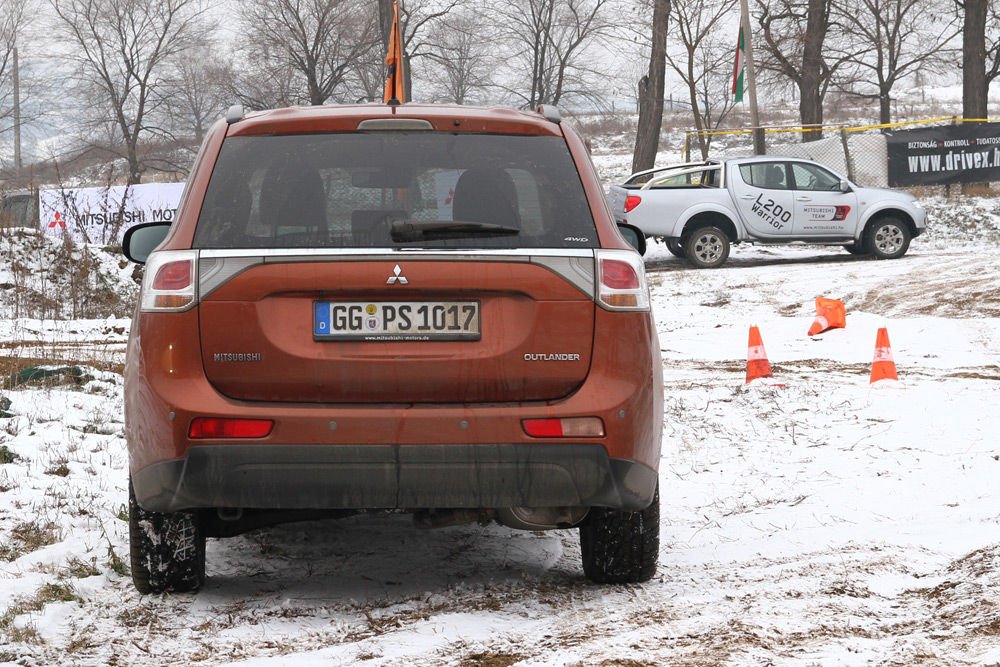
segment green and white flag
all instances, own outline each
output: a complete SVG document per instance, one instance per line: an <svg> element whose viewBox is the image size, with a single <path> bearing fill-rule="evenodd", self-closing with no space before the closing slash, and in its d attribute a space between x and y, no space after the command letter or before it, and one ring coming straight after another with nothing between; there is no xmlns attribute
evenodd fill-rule
<svg viewBox="0 0 1000 667"><path fill-rule="evenodd" d="M738 103L742 102L744 93L745 48L745 38L743 28L741 25L739 33L738 47L736 53L734 71L732 92L735 97L735 102Z"/></svg>

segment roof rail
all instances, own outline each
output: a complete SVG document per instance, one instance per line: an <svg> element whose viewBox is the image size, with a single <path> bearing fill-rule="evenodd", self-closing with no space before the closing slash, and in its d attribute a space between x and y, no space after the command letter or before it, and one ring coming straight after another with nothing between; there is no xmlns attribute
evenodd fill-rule
<svg viewBox="0 0 1000 667"><path fill-rule="evenodd" d="M226 111L225 118L227 124L233 124L243 119L245 114L244 108L242 104L234 104Z"/></svg>
<svg viewBox="0 0 1000 667"><path fill-rule="evenodd" d="M560 111L556 106L544 104L537 107L537 112L545 118L553 123L560 124L562 119Z"/></svg>

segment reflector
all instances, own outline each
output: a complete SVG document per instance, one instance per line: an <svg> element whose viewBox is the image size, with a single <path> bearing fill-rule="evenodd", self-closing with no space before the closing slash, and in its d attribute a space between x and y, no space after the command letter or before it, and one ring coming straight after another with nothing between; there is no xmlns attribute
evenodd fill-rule
<svg viewBox="0 0 1000 667"><path fill-rule="evenodd" d="M261 438L270 434L274 424L273 420L210 418L199 417L192 420L189 429L189 438L193 439L216 438Z"/></svg>

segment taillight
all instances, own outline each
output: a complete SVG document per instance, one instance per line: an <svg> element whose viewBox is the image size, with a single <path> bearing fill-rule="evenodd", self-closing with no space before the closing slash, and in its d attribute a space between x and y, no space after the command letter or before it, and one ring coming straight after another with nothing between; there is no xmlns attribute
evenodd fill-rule
<svg viewBox="0 0 1000 667"><path fill-rule="evenodd" d="M221 438L233 439L248 438L262 438L270 434L274 424L273 420L253 419L236 419L199 417L192 420L189 429L189 438L194 439Z"/></svg>
<svg viewBox="0 0 1000 667"><path fill-rule="evenodd" d="M622 310L645 311L650 309L649 291L646 284L643 260L636 252L622 250L597 250L598 268L598 303L609 310Z"/></svg>
<svg viewBox="0 0 1000 667"><path fill-rule="evenodd" d="M186 260L174 261L160 266L153 280L152 288L159 290L176 290L185 288L191 285L191 262Z"/></svg>
<svg viewBox="0 0 1000 667"><path fill-rule="evenodd" d="M146 312L174 312L186 310L195 304L197 300L196 282L198 254L196 250L155 251L149 257L146 263L141 298L141 311Z"/></svg>
<svg viewBox="0 0 1000 667"><path fill-rule="evenodd" d="M626 262L614 259L601 259L602 279L602 283L609 288L623 290L633 290L639 288L639 279L632 265Z"/></svg>
<svg viewBox="0 0 1000 667"><path fill-rule="evenodd" d="M624 208L625 212L627 213L631 211L638 206L641 202L641 197L634 195L628 195L626 198Z"/></svg>
<svg viewBox="0 0 1000 667"><path fill-rule="evenodd" d="M597 417L577 417L573 418L522 419L522 427L526 434L533 437L603 437L605 434L603 421Z"/></svg>

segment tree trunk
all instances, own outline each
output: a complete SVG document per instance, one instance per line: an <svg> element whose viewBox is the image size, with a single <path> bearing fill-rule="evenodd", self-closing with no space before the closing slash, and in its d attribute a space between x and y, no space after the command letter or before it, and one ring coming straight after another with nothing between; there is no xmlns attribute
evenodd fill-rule
<svg viewBox="0 0 1000 667"><path fill-rule="evenodd" d="M404 81L403 100L408 102L412 100L412 88L411 61L409 56L405 52L403 53Z"/></svg>
<svg viewBox="0 0 1000 667"><path fill-rule="evenodd" d="M986 54L985 37L987 10L989 0L965 0L964 9L962 66L963 70L963 118L986 118L988 113L987 108ZM989 191L989 183L962 183L962 194L984 194Z"/></svg>
<svg viewBox="0 0 1000 667"><path fill-rule="evenodd" d="M654 0L654 6L652 22L652 43L648 74L640 80L639 95L639 114L632 168L632 173L653 168L658 148L663 114L663 101L665 85L666 51L666 39L671 0Z"/></svg>
<svg viewBox="0 0 1000 667"><path fill-rule="evenodd" d="M887 124L891 123L891 97L890 92L887 90L881 93L879 98L880 106L880 124Z"/></svg>
<svg viewBox="0 0 1000 667"><path fill-rule="evenodd" d="M708 147L703 132L705 125L699 104L697 86L694 70L694 64L695 56L693 47L688 49L687 60L687 76L689 92L689 100L692 111L697 139L702 159L707 159L708 155Z"/></svg>
<svg viewBox="0 0 1000 667"><path fill-rule="evenodd" d="M985 63L986 55L985 36L987 9L989 0L965 0L965 10L963 30L963 54L962 58L963 78L963 118L987 118L987 88Z"/></svg>
<svg viewBox="0 0 1000 667"><path fill-rule="evenodd" d="M379 24L382 41L382 51L383 57L388 52L388 48L392 21L393 17L393 7L392 0L378 0Z"/></svg>
<svg viewBox="0 0 1000 667"><path fill-rule="evenodd" d="M803 46L803 56L801 78L799 83L800 101L800 117L802 125L821 125L823 121L822 94L821 90L823 61L823 46L828 28L827 0L808 0L806 37ZM803 132L802 138L804 142L822 139L822 128L816 130Z"/></svg>

